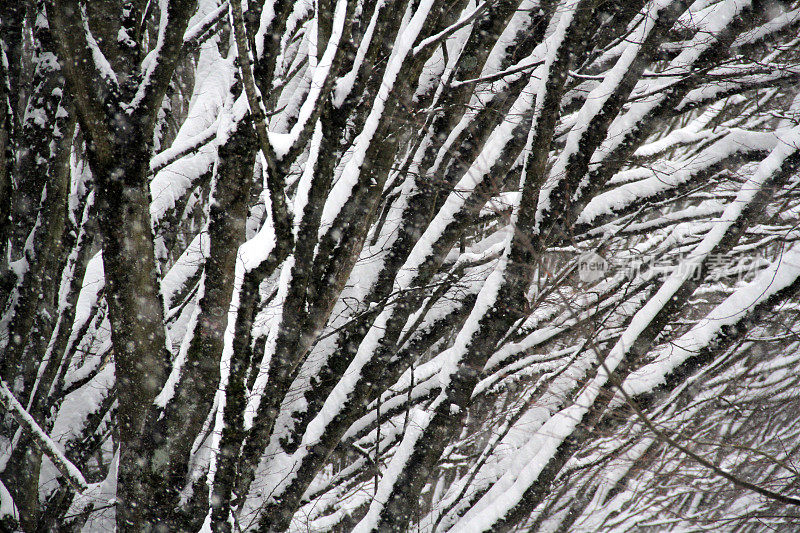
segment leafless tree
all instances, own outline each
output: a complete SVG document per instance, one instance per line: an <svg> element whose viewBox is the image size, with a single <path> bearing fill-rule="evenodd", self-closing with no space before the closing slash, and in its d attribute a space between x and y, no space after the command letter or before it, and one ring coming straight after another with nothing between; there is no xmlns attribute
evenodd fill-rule
<svg viewBox="0 0 800 533"><path fill-rule="evenodd" d="M799 455L796 318L800 280L800 96L800 3L769 0L562 0L113 1L45 0L0 6L0 347L0 404L0 517L11 530L160 531L451 531L566 530L791 527L800 499L795 463ZM587 257L602 270L586 273Z"/></svg>

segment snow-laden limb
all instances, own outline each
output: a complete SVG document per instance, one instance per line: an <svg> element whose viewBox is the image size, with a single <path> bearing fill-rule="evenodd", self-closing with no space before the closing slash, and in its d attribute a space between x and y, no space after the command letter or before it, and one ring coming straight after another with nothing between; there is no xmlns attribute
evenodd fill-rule
<svg viewBox="0 0 800 533"><path fill-rule="evenodd" d="M141 112L151 120L154 119L161 104L164 89L170 81L184 43L184 37L190 18L193 13L196 3L190 0L182 0L167 2L162 0L159 7L160 15L156 43L152 50L142 59L140 67L141 80L133 97L127 105L127 109L131 112Z"/></svg>
<svg viewBox="0 0 800 533"><path fill-rule="evenodd" d="M731 129L727 134L686 161L671 162L665 161L659 163L653 168L644 170L649 176L632 182L626 183L595 196L583 210L577 220L577 224L590 224L597 219L622 211L633 205L664 194L707 174L709 170L716 170L727 161L738 156L766 153L773 149L779 142L779 132L754 132L738 129Z"/></svg>
<svg viewBox="0 0 800 533"><path fill-rule="evenodd" d="M265 262L266 262L274 250L276 243L276 239L273 225L268 219L255 236L245 242L239 249L238 256L243 265L245 272L252 272Z"/></svg>
<svg viewBox="0 0 800 533"><path fill-rule="evenodd" d="M677 145L684 144L696 143L705 139L717 132L707 129L709 122L720 114L728 102L723 101L712 105L699 116L683 127L675 130L657 140L639 146L634 153L634 156L643 157L652 157L669 149ZM616 178L612 178L608 183L614 183Z"/></svg>
<svg viewBox="0 0 800 533"><path fill-rule="evenodd" d="M200 232L192 240L180 256L175 261L170 269L162 276L161 289L164 300L165 309L170 310L176 307L180 303L176 299L188 292L190 282L203 267L207 254L207 241L208 237L206 233ZM168 315L167 320L173 318Z"/></svg>
<svg viewBox="0 0 800 533"><path fill-rule="evenodd" d="M64 454L57 445L37 423L13 395L4 381L0 381L0 401L4 407L31 436L41 450L53 463L67 482L79 493L87 490L88 485L82 473Z"/></svg>
<svg viewBox="0 0 800 533"><path fill-rule="evenodd" d="M641 78L632 92L632 97L636 99L624 112L618 114L609 126L604 140L591 156L590 167L596 170L583 178L582 185L588 185L602 175L615 172L622 164L623 156L629 153L648 136L656 124L655 120L670 110L670 106L676 105L693 86L689 82L692 78L681 75L703 65L716 53L716 48L731 40L738 28L740 14L751 8L750 2L723 1L712 6L713 16L706 16L702 20L705 31L697 34L691 41L690 46L685 46L656 79Z"/></svg>
<svg viewBox="0 0 800 533"><path fill-rule="evenodd" d="M231 375L234 346L235 328L238 317L242 286L247 272L247 263L240 258L236 263L235 270L235 280L224 338L224 347L220 359L220 381L215 400L215 409L213 419L213 430L211 436L208 465L207 486L209 494L213 494L215 487L216 475L219 458L220 444L226 420L224 416L227 399L227 390ZM210 528L211 511L209 510L206 521Z"/></svg>
<svg viewBox="0 0 800 533"><path fill-rule="evenodd" d="M607 117L612 116L620 111L651 54L655 43L661 39L661 34L670 28L674 21L688 6L688 2L663 1L647 2L640 14L641 21L635 21L634 30L626 40L630 43L623 50L613 67L603 74L603 80L590 91L574 119L574 124L567 135L564 147L550 171L549 180L542 187L538 197L537 220L541 220L551 204L562 205L564 201L554 198L565 188L572 190L573 198L580 198L588 184L582 179L589 167L589 154L602 143L611 124Z"/></svg>
<svg viewBox="0 0 800 533"><path fill-rule="evenodd" d="M344 205L351 196L360 178L361 170L368 148L373 141L373 137L378 129L388 98L393 89L397 77L425 21L432 6L430 2L423 2L415 12L408 24L403 30L392 50L391 56L372 107L362 129L356 141L350 158L332 189L326 202L320 226L320 233L328 230L331 226Z"/></svg>
<svg viewBox="0 0 800 533"><path fill-rule="evenodd" d="M359 533L366 533L378 530L380 522L380 514L389 497L397 478L405 467L414 449L414 445L427 427L430 420L430 414L418 409L412 409L409 423L400 445L394 455L386 470L383 474L373 501L366 516L358 523L353 531Z"/></svg>
<svg viewBox="0 0 800 533"><path fill-rule="evenodd" d="M208 42L202 46L197 66L197 77L189 104L188 114L170 147L150 160L150 168L156 172L150 183L151 201L150 211L154 226L158 225L198 183L201 177L210 170L216 158L216 146L227 137L230 127L230 88L234 81L233 59L221 57L215 42Z"/></svg>
<svg viewBox="0 0 800 533"><path fill-rule="evenodd" d="M795 246L778 256L771 266L764 270L752 281L737 290L696 324L692 329L657 352L654 361L633 372L622 384L629 395L634 396L649 392L664 382L665 378L678 367L686 361L712 345L714 341L726 327L738 324L757 308L759 304L795 283L800 275L800 248Z"/></svg>
<svg viewBox="0 0 800 533"><path fill-rule="evenodd" d="M194 308L191 313L178 353L173 362L170 374L159 395L155 398L154 403L160 407L164 408L167 404L173 398L176 386L180 378L184 363L185 364L187 352L194 337L200 315L202 310L200 305L195 304ZM204 296L205 278L205 273L203 273L198 283L198 292L196 297L199 301Z"/></svg>
<svg viewBox="0 0 800 533"><path fill-rule="evenodd" d="M275 145L275 152L278 159L282 159L290 153L298 151L299 145L308 134L313 130L322 106L322 100L327 94L332 85L331 79L331 70L336 61L336 57L341 56L341 50L340 41L344 33L348 4L348 0L338 0L333 14L332 33L328 40L326 48L314 69L310 81L310 89L299 110L296 122L289 132L286 140L279 145Z"/></svg>
<svg viewBox="0 0 800 533"><path fill-rule="evenodd" d="M213 2L202 2L197 14L189 22L183 37L184 47L192 45L212 28L227 14L228 6L228 1L226 0L204 14L203 4L213 4Z"/></svg>
<svg viewBox="0 0 800 533"><path fill-rule="evenodd" d="M202 132L180 144L175 143L168 149L161 152L152 158L150 164L151 172L155 174L167 166L181 158L201 148L205 145L213 140L217 133L218 128L216 124L212 124Z"/></svg>
<svg viewBox="0 0 800 533"><path fill-rule="evenodd" d="M417 55L426 47L435 45L471 22L481 14L488 6L488 1L482 1L471 11L462 15L458 21L436 34L426 38L417 44L413 50L413 54Z"/></svg>
<svg viewBox="0 0 800 533"><path fill-rule="evenodd" d="M783 12L779 14L760 26L739 36L733 44L733 46L742 47L763 42L768 38L778 32L786 30L791 31L800 25L800 7L795 9Z"/></svg>
<svg viewBox="0 0 800 533"><path fill-rule="evenodd" d="M372 43L372 37L378 23L378 19L385 5L385 0L378 0L375 5L372 16L357 49L352 68L345 74L338 79L333 90L332 100L335 107L340 108L352 90L362 64L366 56L368 48Z"/></svg>
<svg viewBox="0 0 800 533"><path fill-rule="evenodd" d="M93 61L93 66L99 73L101 78L107 82L112 86L118 87L119 83L117 76L92 33L88 23L85 7L81 7L81 17L83 24L82 28L85 35L86 42Z"/></svg>
<svg viewBox="0 0 800 533"><path fill-rule="evenodd" d="M719 248L733 226L740 224L743 214L750 213L767 185L786 177L787 168L791 169L800 147L800 129L796 127L760 165L755 174L745 182L735 200L731 202L700 244L695 247L683 268L676 270L634 316L626 329L604 360L596 375L571 405L548 420L519 454L516 459L521 469L513 469L503 476L455 527L460 531L488 531L514 509L534 484L542 471L553 458L564 441L575 429L594 404L613 372L633 348L638 345L639 338L674 299L676 295L703 266L710 254ZM799 274L796 268L791 268L789 276L793 282Z"/></svg>

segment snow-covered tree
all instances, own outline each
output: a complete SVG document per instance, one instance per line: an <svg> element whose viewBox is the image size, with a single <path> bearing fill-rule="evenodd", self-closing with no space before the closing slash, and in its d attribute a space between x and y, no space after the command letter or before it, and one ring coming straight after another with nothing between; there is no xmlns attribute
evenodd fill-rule
<svg viewBox="0 0 800 533"><path fill-rule="evenodd" d="M41 0L0 5L0 405L0 518L5 529L109 531L564 531L785 528L800 514L800 382L800 323L800 4L795 0L233 0Z"/></svg>

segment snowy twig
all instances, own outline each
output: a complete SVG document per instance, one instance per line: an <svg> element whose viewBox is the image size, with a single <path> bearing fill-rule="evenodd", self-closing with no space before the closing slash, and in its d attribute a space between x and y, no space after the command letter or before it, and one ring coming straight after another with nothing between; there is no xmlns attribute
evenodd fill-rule
<svg viewBox="0 0 800 533"><path fill-rule="evenodd" d="M545 62L541 60L530 63L527 63L509 68L494 74L471 79L454 81L450 85L451 88L455 88L467 84L483 82L483 83L492 82L502 78L508 76L530 69L536 68Z"/></svg>

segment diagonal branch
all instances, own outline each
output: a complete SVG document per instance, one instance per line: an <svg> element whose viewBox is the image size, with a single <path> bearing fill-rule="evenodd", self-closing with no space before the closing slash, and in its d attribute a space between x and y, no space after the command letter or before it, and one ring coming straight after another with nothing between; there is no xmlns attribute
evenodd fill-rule
<svg viewBox="0 0 800 533"><path fill-rule="evenodd" d="M88 484L79 469L60 451L55 443L36 422L9 390L5 382L0 381L0 403L26 431L30 433L36 445L50 460L71 486L79 493L88 489Z"/></svg>
<svg viewBox="0 0 800 533"><path fill-rule="evenodd" d="M118 86L113 72L102 72L94 55L101 53L95 42L92 47L85 30L80 6L76 0L50 0L46 3L47 15L57 45L59 57L65 77L71 89L70 93L81 120L81 126L87 130L94 143L94 149L100 154L110 154L112 149L109 141L110 135L104 111L106 103L113 95L118 93Z"/></svg>
<svg viewBox="0 0 800 533"><path fill-rule="evenodd" d="M145 58L142 63L142 80L130 105L129 112L134 111L139 113L148 129L154 124L164 96L184 46L184 36L191 16L196 6L196 0L174 0L167 3L166 13L162 13L162 17L156 47Z"/></svg>
<svg viewBox="0 0 800 533"><path fill-rule="evenodd" d="M753 491L768 498L785 504L800 505L800 499L784 495L737 477L679 443L665 433L658 429L645 413L640 409L623 386L618 378L607 367L605 361L601 358L599 362L608 375L611 382L624 398L626 403L633 411L638 419L661 441L675 448L694 460L732 483L738 487Z"/></svg>
<svg viewBox="0 0 800 533"><path fill-rule="evenodd" d="M285 197L285 178L277 164L275 151L270 142L266 124L266 112L261 98L257 91L253 71L253 62L244 24L241 4L235 1L230 3L230 11L233 23L234 33L238 56L238 61L243 84L259 143L260 149L265 159L268 171L267 184L270 196L273 220L276 238L281 241L290 241L294 238L291 229L291 222Z"/></svg>

